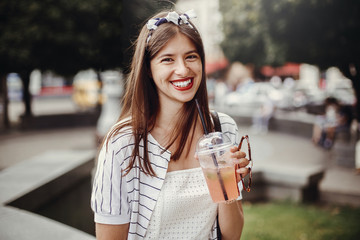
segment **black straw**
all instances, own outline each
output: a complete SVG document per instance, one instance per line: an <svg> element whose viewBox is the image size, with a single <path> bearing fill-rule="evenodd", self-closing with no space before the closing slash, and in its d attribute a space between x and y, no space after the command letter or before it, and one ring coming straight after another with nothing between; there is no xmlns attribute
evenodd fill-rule
<svg viewBox="0 0 360 240"><path fill-rule="evenodd" d="M205 123L204 119L199 103L197 99L195 99L196 104L198 111L202 124L204 131L204 132L207 136L208 133Z"/></svg>
<svg viewBox="0 0 360 240"><path fill-rule="evenodd" d="M229 200L228 199L227 193L224 185L223 180L221 176L219 166L218 168L218 163L216 157L214 153L211 154L213 161L214 164L217 168L217 174L220 184L224 197L225 201ZM207 136L208 132L209 131L207 131L204 119L203 114L201 110L200 106L197 99L195 99L196 104L198 111L202 124L204 131L204 132Z"/></svg>

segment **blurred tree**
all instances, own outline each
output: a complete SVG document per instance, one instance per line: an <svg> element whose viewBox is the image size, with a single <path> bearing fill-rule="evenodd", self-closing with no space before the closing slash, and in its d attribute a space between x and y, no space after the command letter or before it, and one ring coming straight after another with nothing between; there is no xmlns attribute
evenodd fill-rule
<svg viewBox="0 0 360 240"><path fill-rule="evenodd" d="M0 79L4 80L7 74L11 72L16 72L20 74L23 82L24 90L25 116L31 116L31 97L29 92L30 72L36 68L43 71L49 70L64 76L71 76L80 70L93 68L99 71L114 68L126 69L129 64L131 53L129 49L132 43L131 41L138 32L140 24L158 9L173 3L169 0L166 4L153 0L124 0L120 1L114 0L19 0L2 0L0 6Z"/></svg>
<svg viewBox="0 0 360 240"><path fill-rule="evenodd" d="M71 1L61 0L56 1L48 0L39 0L27 1L23 0L13 1L1 1L0 5L1 13L0 12L1 19L0 24L1 28L0 39L0 55L1 75L5 75L10 72L16 72L20 74L23 84L23 95L25 106L25 116L31 116L31 97L29 91L30 73L36 68L43 70L50 70L65 76L70 76L80 69L93 66L94 58L98 51L96 44L92 36L96 36L97 28L97 8L96 4L97 0L82 1L78 0Z"/></svg>
<svg viewBox="0 0 360 240"><path fill-rule="evenodd" d="M323 70L332 66L338 67L346 77L352 80L357 99L360 99L360 2L356 0L255 0L244 0L240 1L230 0L222 0L220 4L220 9L223 14L223 26L225 38L222 44L225 55L232 61L238 61L255 64L258 68L266 64L277 66L282 64L286 61L307 63L319 66ZM356 110L358 121L360 121L360 104L357 104Z"/></svg>
<svg viewBox="0 0 360 240"><path fill-rule="evenodd" d="M122 0L120 6L118 0L108 0L104 1L97 0L101 2L101 7L99 13L99 49L100 56L98 56L100 60L99 67L102 69L118 67L122 68L127 73L132 56L132 51L131 47L146 19L152 15L160 9L169 8L173 6L176 1L174 0L170 1L148 0Z"/></svg>
<svg viewBox="0 0 360 240"><path fill-rule="evenodd" d="M265 32L260 9L260 4L261 0L245 0L241 1L231 0L226 0L224 1L220 1L220 11L222 12L223 20L223 32L225 37L221 45L226 56L231 62L240 61L244 63L254 63L262 66L266 62L264 56L266 55L264 37Z"/></svg>

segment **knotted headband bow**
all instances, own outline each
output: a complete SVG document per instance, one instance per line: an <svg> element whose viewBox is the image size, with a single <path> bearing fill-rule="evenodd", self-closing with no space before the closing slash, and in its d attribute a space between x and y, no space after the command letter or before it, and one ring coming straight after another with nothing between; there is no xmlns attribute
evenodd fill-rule
<svg viewBox="0 0 360 240"><path fill-rule="evenodd" d="M150 32L146 42L148 43L151 37L153 31L157 29L158 26L164 23L170 23L170 22L176 25L186 24L193 28L193 27L188 20L192 18L196 18L196 14L194 10L190 10L185 13L180 15L174 11L173 12L169 12L167 16L163 18L158 18L150 19L147 23L146 25Z"/></svg>

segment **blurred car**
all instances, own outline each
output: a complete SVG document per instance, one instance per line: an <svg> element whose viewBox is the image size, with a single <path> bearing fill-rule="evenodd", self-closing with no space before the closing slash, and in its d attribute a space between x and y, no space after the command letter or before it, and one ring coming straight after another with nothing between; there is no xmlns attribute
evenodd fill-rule
<svg viewBox="0 0 360 240"><path fill-rule="evenodd" d="M300 88L296 87L294 91L302 92L306 97L307 101L307 104L318 104L323 102L326 97L326 93L325 91L318 88L319 87Z"/></svg>
<svg viewBox="0 0 360 240"><path fill-rule="evenodd" d="M240 89L236 91L230 93L226 95L223 101L223 105L230 107L236 107L238 112L244 114L253 114L257 110L261 108L267 101L271 101L275 106L279 105L282 101L284 97L282 92L276 88L271 84L267 82L255 82L245 88L247 89Z"/></svg>
<svg viewBox="0 0 360 240"><path fill-rule="evenodd" d="M340 78L340 79L330 86L326 88L327 95L336 98L339 102L340 104L345 105L354 105L356 102L356 98L355 91L353 87L353 85L350 79L344 78Z"/></svg>
<svg viewBox="0 0 360 240"><path fill-rule="evenodd" d="M294 92L294 96L293 103L296 109L301 108L305 109L308 113L319 114L323 109L324 102L327 96L325 91L320 89L317 87L307 87L309 88L303 87L295 87Z"/></svg>
<svg viewBox="0 0 360 240"><path fill-rule="evenodd" d="M300 98L303 98L303 100L296 102L299 103L298 107L304 107L309 113L318 114L324 111L325 100L330 97L336 98L341 105L354 105L356 102L356 98L354 90L351 84L342 84L347 81L341 83L328 89L321 89L317 87L309 88L295 88L294 93L294 103L296 103L295 96L304 95Z"/></svg>
<svg viewBox="0 0 360 240"><path fill-rule="evenodd" d="M300 90L297 90L292 92L292 97L289 102L291 103L291 109L296 109L301 108L306 106L309 100L308 99L305 92Z"/></svg>
<svg viewBox="0 0 360 240"><path fill-rule="evenodd" d="M346 88L335 88L333 92L329 93L329 95L339 100L340 104L345 105L354 105L356 102L356 98L355 93L353 88L348 88L344 87Z"/></svg>

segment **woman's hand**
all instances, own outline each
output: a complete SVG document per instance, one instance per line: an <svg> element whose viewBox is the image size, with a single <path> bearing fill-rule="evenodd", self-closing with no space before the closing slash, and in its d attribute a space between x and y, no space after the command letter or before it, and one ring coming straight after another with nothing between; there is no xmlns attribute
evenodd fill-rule
<svg viewBox="0 0 360 240"><path fill-rule="evenodd" d="M239 150L237 146L235 146L230 149L231 154L231 158L233 159L234 164L236 164L237 181L239 182L239 181L247 175L248 175L250 171L247 167L249 163L249 161L246 157L246 153Z"/></svg>

